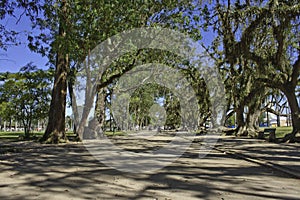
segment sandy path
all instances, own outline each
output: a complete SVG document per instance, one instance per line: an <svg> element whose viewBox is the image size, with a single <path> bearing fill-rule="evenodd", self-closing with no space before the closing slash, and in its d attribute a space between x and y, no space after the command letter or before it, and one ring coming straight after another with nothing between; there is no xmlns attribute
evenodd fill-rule
<svg viewBox="0 0 300 200"><path fill-rule="evenodd" d="M268 168L236 158L227 155L217 151L212 151L205 157L200 159L198 156L200 143L193 143L189 150L175 162L168 166L155 172L132 174L118 171L102 164L91 155L82 144L44 145L28 142L19 142L14 144L15 150L6 143L1 142L2 153L0 153L0 199L98 199L181 199L295 199L299 199L300 193L299 188L300 180L291 178L286 175ZM135 143L139 148L159 145L158 143L163 141L161 135L157 140L144 141L132 139L116 138L123 147L131 148ZM168 141L169 137L164 139Z"/></svg>

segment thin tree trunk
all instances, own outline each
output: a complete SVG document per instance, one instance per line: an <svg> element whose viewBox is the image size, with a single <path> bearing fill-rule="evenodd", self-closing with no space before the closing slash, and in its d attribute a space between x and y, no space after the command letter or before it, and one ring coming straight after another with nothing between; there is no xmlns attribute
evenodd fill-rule
<svg viewBox="0 0 300 200"><path fill-rule="evenodd" d="M85 67L84 67L86 75L86 82L85 97L85 101L82 115L81 115L79 123L76 131L80 139L83 139L84 134L85 126L88 121L88 117L91 110L93 106L95 95L96 97L97 90L96 92L97 85L93 84L92 81L92 76L90 68L91 67L90 60L90 49L88 52L88 57L86 61L85 62Z"/></svg>
<svg viewBox="0 0 300 200"><path fill-rule="evenodd" d="M11 124L12 126L12 119L10 117L9 122L9 131L10 133L12 129Z"/></svg>
<svg viewBox="0 0 300 200"><path fill-rule="evenodd" d="M23 119L22 122L23 122L24 130L24 137L25 139L29 139L28 127L25 119Z"/></svg>
<svg viewBox="0 0 300 200"><path fill-rule="evenodd" d="M76 126L79 122L79 115L77 107L77 102L75 97L74 88L74 83L73 78L76 78L70 76L75 76L74 72L73 74L72 72L70 75L69 73L68 84L68 88L70 100L71 108L72 106L73 118L73 123L70 124L72 125L71 127L73 130L73 132L76 136L76 140L79 141L81 140L76 130L77 128Z"/></svg>
<svg viewBox="0 0 300 200"><path fill-rule="evenodd" d="M106 88L102 88L98 91L97 96L95 112L96 118L98 122L98 124L101 128L103 133L104 132L105 130L105 110L106 108L105 103L107 95L106 90L107 92ZM102 134L102 133L98 133L98 134Z"/></svg>

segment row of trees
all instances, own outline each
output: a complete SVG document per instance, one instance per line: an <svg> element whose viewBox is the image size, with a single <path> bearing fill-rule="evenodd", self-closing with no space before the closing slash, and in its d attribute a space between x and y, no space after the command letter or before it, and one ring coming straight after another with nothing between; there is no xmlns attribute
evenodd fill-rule
<svg viewBox="0 0 300 200"><path fill-rule="evenodd" d="M293 133L286 136L285 140L294 140L295 136L300 130L300 113L299 102L297 99L296 89L299 85L300 61L299 37L300 23L300 5L298 1L286 1L276 0L274 1L228 1L225 3L217 0L212 8L206 7L209 11L206 16L207 20L207 25L212 27L216 31L217 35L213 45L209 50L219 62L220 69L226 78L228 91L231 91L230 99L233 103L233 107L238 116L238 132L242 134L249 132L257 131L255 125L261 110L261 106L271 89L273 94L280 90L286 97L292 112ZM248 107L248 112L246 120L241 114L245 107Z"/></svg>
<svg viewBox="0 0 300 200"><path fill-rule="evenodd" d="M254 135L258 132L257 121L263 108L262 106L268 96L282 92L287 99L292 115L293 132L284 139L293 141L300 130L300 110L297 98L297 90L299 86L300 60L299 34L300 16L300 3L295 0L290 1L280 0L269 1L265 0L191 1L119 1L107 2L90 0L86 1L68 0L38 2L34 0L24 2L6 0L1 5L1 19L14 14L16 7L22 8L32 21L35 32L27 38L30 49L49 57L49 61L55 68L53 89L49 113L49 123L43 138L44 141L57 143L66 139L65 132L65 117L67 89L69 89L71 104L76 104L73 92L73 88L76 75L83 70L81 63L88 57L95 46L110 37L122 31L138 27L156 26L173 28L188 34L193 38L201 43L206 52L216 62L226 88L228 117L236 113L238 126L236 131L238 135ZM205 83L192 63L188 63L167 52L145 50L135 50L129 55L125 55L114 62L103 74L98 89L97 113L99 121L103 122L105 111L105 90L112 86L118 78L138 64L156 61L168 64L180 70L188 79L196 92L202 124L210 118L211 114L209 108L208 93ZM14 41L14 32L0 27L1 34L8 30L6 41ZM136 120L141 121L143 117L135 106L131 106L131 111L136 113ZM211 43L201 36L207 35L209 32ZM244 112L247 107L247 116Z"/></svg>

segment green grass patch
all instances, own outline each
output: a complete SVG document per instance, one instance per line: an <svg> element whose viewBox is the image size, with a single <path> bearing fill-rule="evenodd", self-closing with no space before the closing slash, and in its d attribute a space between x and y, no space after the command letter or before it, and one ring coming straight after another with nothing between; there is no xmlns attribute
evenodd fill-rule
<svg viewBox="0 0 300 200"><path fill-rule="evenodd" d="M276 133L275 131L276 135L277 138L282 138L283 137L287 134L292 132L292 127L276 127Z"/></svg>
<svg viewBox="0 0 300 200"><path fill-rule="evenodd" d="M13 138L24 137L25 135L25 133L23 132L17 131L19 132L0 132L0 138ZM34 131L30 133L30 137L38 137L38 138L43 136L44 132L45 131L40 132ZM69 136L74 136L74 133L72 131L68 131L67 133L66 131L66 135Z"/></svg>
<svg viewBox="0 0 300 200"><path fill-rule="evenodd" d="M265 128L276 128L275 135L276 133L276 138L282 138L287 134L292 132L292 127L261 127L260 130L263 131L264 131Z"/></svg>
<svg viewBox="0 0 300 200"><path fill-rule="evenodd" d="M0 136L20 136L24 135L24 132L0 132Z"/></svg>
<svg viewBox="0 0 300 200"><path fill-rule="evenodd" d="M127 133L122 131L118 131L112 132L113 131L108 131L104 133L106 134L104 135L109 136L123 136L127 135Z"/></svg>

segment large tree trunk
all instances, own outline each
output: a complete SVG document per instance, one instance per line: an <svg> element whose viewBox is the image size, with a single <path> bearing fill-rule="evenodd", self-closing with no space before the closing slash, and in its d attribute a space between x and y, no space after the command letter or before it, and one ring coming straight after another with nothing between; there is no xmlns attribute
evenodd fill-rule
<svg viewBox="0 0 300 200"><path fill-rule="evenodd" d="M291 134L287 134L284 138L283 140L284 142L288 141L290 142L294 142L296 138L295 137L297 133L300 133L300 110L299 106L295 92L295 89L292 88L294 87L288 86L287 85L283 91L286 96L288 100L289 105L291 110L291 114L293 130Z"/></svg>
<svg viewBox="0 0 300 200"><path fill-rule="evenodd" d="M258 133L259 129L257 125L258 119L261 113L259 107L258 109L255 105L253 106L249 106L249 108L245 121L244 114L243 110L244 111L243 107L236 109L237 126L236 133L237 136L247 136L256 137Z"/></svg>
<svg viewBox="0 0 300 200"><path fill-rule="evenodd" d="M67 81L66 83L67 76L68 60L68 56L58 53L57 57L57 61L55 77L54 84L52 92L52 98L50 106L48 124L45 132L43 136L42 141L49 143L57 143L61 142L66 141L65 128L65 121L66 103Z"/></svg>
<svg viewBox="0 0 300 200"><path fill-rule="evenodd" d="M238 126L236 132L237 136L244 136L257 137L259 130L258 126L257 125L258 119L261 113L259 109L256 109L250 112L250 109L249 111L246 118L246 121L242 120L237 115L237 122Z"/></svg>
<svg viewBox="0 0 300 200"><path fill-rule="evenodd" d="M248 107L248 112L246 118L246 120L244 120L243 111L244 106L240 108L239 112L240 112L237 116L238 125L239 129L237 131L237 135L255 137L257 137L259 132L258 119L261 113L261 105L264 100L265 95L266 91L263 87L259 88L257 86L254 88L252 88L252 90L247 96L245 99L245 103ZM238 121L241 120L241 122Z"/></svg>
<svg viewBox="0 0 300 200"><path fill-rule="evenodd" d="M48 124L45 132L42 138L42 142L51 143L56 143L63 142L67 141L65 130L65 119L66 105L67 83L67 74L69 67L69 62L68 55L66 53L62 44L59 44L56 57L56 67L54 80L54 84L52 92L52 97L50 107L48 120ZM59 35L62 38L66 38L65 21L62 16L60 20ZM67 13L67 9L66 0L62 0L61 5L62 13L65 14Z"/></svg>
<svg viewBox="0 0 300 200"><path fill-rule="evenodd" d="M258 119L261 113L261 110L256 106L249 106L249 110L247 115L246 122L247 135L251 137L256 137L258 136L259 128L257 124L258 124Z"/></svg>
<svg viewBox="0 0 300 200"><path fill-rule="evenodd" d="M236 134L238 136L242 136L247 135L244 116L244 106L241 106L235 109L236 111L236 125L237 123Z"/></svg>

